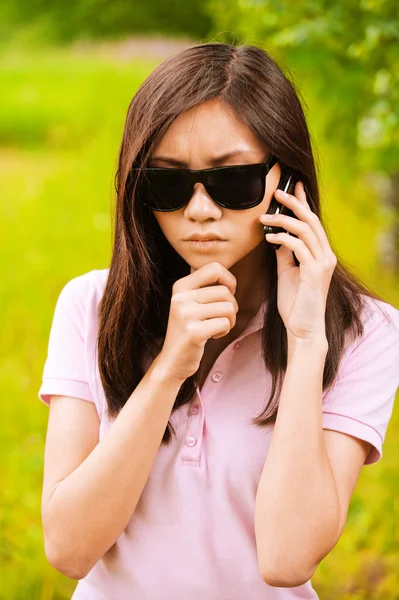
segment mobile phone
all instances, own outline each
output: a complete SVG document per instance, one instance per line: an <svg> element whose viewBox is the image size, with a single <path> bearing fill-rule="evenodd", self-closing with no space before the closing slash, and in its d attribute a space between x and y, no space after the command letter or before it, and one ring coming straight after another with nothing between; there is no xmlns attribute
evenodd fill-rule
<svg viewBox="0 0 399 600"><path fill-rule="evenodd" d="M293 211L277 200L274 195L273 196L266 214L285 214L294 218L297 218ZM282 189L285 193L294 194L296 182L294 176L284 172L282 172L277 189ZM277 226L264 225L264 233L272 233L287 232L284 228ZM280 249L281 244L272 244L271 245L274 250ZM289 233L295 237L295 234Z"/></svg>

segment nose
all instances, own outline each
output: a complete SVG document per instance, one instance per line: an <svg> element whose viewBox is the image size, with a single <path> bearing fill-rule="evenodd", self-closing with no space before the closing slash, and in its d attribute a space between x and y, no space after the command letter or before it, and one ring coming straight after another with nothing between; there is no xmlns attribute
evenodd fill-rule
<svg viewBox="0 0 399 600"><path fill-rule="evenodd" d="M187 205L186 205L184 213L185 217L197 220L205 219L210 217L215 218L219 218L222 213L222 208L216 204L210 196L202 183L196 183L194 186L193 193Z"/></svg>

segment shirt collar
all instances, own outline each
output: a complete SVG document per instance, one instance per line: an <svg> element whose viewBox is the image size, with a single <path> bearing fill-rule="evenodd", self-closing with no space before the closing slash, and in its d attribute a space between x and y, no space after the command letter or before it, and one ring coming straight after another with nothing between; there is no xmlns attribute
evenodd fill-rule
<svg viewBox="0 0 399 600"><path fill-rule="evenodd" d="M240 338L244 337L258 330L263 328L264 318L265 313L267 304L267 300L264 300L260 306L259 310L247 325L239 337Z"/></svg>

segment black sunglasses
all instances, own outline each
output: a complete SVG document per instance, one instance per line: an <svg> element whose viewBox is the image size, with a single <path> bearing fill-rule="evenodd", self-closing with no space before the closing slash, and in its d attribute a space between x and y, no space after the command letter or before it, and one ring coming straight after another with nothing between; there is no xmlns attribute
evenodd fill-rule
<svg viewBox="0 0 399 600"><path fill-rule="evenodd" d="M264 197L267 174L278 160L271 154L266 163L253 164L193 170L177 168L160 168L152 167L141 169L132 167L131 172L140 172L144 175L138 180L137 195L140 202L150 209L163 212L175 211L185 206L192 197L194 184L198 182L202 183L210 196L219 206L234 210L241 210L251 208L259 204Z"/></svg>

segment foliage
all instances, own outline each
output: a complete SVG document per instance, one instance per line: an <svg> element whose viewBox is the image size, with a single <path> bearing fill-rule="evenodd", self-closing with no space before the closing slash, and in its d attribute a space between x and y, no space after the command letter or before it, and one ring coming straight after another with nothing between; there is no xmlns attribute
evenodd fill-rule
<svg viewBox="0 0 399 600"><path fill-rule="evenodd" d="M227 11L225 0L206 0L206 10L212 17L213 26L211 34L226 42L237 37L241 42L261 44L290 65L300 83L301 90L307 85L323 104L325 117L324 136L328 139L333 139L346 148L353 160L359 159L362 168L379 169L391 173L398 169L399 157L399 21L397 0L338 0L331 2L324 0L303 0L296 2L289 0L229 0Z"/></svg>
<svg viewBox="0 0 399 600"><path fill-rule="evenodd" d="M54 0L47 2L40 0L3 0L0 9L0 37L4 40L12 39L22 28L32 31L37 40L44 38L47 42L62 43L78 38L102 38L107 37L120 38L133 33L164 33L170 35L191 35L196 37L205 35L211 24L211 20L202 10L201 0L170 0L166 2L159 0Z"/></svg>

